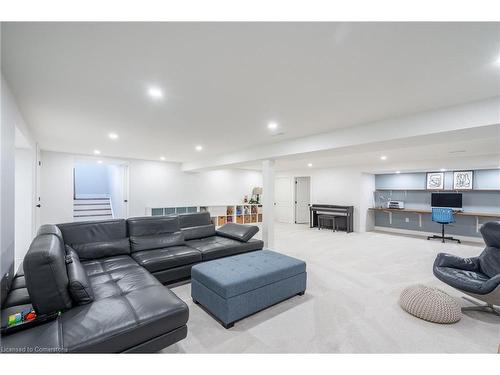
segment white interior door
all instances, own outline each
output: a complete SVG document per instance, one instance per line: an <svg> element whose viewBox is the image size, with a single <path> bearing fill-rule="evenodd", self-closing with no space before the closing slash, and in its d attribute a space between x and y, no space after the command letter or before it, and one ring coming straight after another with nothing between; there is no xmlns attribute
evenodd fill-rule
<svg viewBox="0 0 500 375"><path fill-rule="evenodd" d="M309 223L309 215L310 193L310 177L295 177L295 223Z"/></svg>
<svg viewBox="0 0 500 375"><path fill-rule="evenodd" d="M291 213L293 212L293 202L292 177L277 177L275 180L275 220L279 222L286 223L293 223L293 218Z"/></svg>

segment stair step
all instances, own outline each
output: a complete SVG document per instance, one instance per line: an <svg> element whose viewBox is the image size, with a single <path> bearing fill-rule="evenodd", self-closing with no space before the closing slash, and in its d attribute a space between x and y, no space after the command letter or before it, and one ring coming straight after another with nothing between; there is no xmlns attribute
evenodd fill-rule
<svg viewBox="0 0 500 375"><path fill-rule="evenodd" d="M109 202L103 202L101 203L74 203L74 206L86 206L103 205L109 205Z"/></svg>
<svg viewBox="0 0 500 375"><path fill-rule="evenodd" d="M85 206L80 206L78 207L74 207L73 211L94 211L107 210L105 211L111 210L111 206L89 206L91 207Z"/></svg>
<svg viewBox="0 0 500 375"><path fill-rule="evenodd" d="M85 216L83 217L74 217L73 221L75 222L94 221L112 219L112 217L110 216Z"/></svg>
<svg viewBox="0 0 500 375"><path fill-rule="evenodd" d="M105 213L103 214L88 214L74 215L74 218L79 217L104 217L104 216L112 218L111 217L113 216L109 213Z"/></svg>
<svg viewBox="0 0 500 375"><path fill-rule="evenodd" d="M109 204L110 201L109 198L101 199L75 199L73 203L74 205L78 205L82 204L84 205L93 204Z"/></svg>

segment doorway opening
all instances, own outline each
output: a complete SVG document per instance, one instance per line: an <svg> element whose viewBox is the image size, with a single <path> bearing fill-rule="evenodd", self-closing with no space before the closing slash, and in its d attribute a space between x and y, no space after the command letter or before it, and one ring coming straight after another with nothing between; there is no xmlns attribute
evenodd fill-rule
<svg viewBox="0 0 500 375"><path fill-rule="evenodd" d="M308 223L310 214L309 212L310 202L310 177L308 176L306 177L295 177L294 202L294 215L295 217L294 222L297 224L301 224Z"/></svg>
<svg viewBox="0 0 500 375"><path fill-rule="evenodd" d="M112 161L76 160L74 164L73 173L74 196L73 197L73 217L74 221L86 221L119 218L126 218L128 215L128 166L126 162Z"/></svg>

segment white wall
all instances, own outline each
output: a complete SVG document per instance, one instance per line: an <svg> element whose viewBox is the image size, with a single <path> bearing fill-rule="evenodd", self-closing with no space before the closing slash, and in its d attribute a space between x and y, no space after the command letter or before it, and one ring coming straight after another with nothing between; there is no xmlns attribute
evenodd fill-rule
<svg viewBox="0 0 500 375"><path fill-rule="evenodd" d="M89 162L77 161L74 166L75 166L75 196L80 198L91 197L108 197L110 193L109 178L109 170L108 165L102 164L98 164L94 161Z"/></svg>
<svg viewBox="0 0 500 375"><path fill-rule="evenodd" d="M262 176L260 172L240 170L219 170L196 173L181 172L180 163L171 163L135 160L123 160L128 163L129 177L129 209L128 216L144 216L148 207L182 206L187 205L214 205L233 204L241 202L244 195L250 195L253 187L262 185ZM72 221L73 195L72 168L76 159L81 159L81 156L47 151L42 151L41 186L41 223L58 223Z"/></svg>
<svg viewBox="0 0 500 375"><path fill-rule="evenodd" d="M319 204L350 205L354 206L354 230L360 232L372 229L373 225L371 215L367 213L373 199L373 193L375 186L375 180L374 175L362 173L361 171L351 168L330 168L328 169L312 169L284 172L277 173L277 177L290 177L290 188L293 193L293 177L307 176L311 176L311 204ZM290 223L293 223L293 204L290 208Z"/></svg>
<svg viewBox="0 0 500 375"><path fill-rule="evenodd" d="M18 148L15 152L15 260L16 266L21 263L28 249L34 234L34 225L33 221L34 213L34 170L33 149Z"/></svg>
<svg viewBox="0 0 500 375"><path fill-rule="evenodd" d="M34 203L35 197L35 174L36 144L11 91L2 75L1 80L1 120L2 126L1 137L1 162L2 166L1 185L1 200L0 209L2 218L1 223L2 274L10 262L15 262L16 269L24 256L34 235L35 227Z"/></svg>
<svg viewBox="0 0 500 375"><path fill-rule="evenodd" d="M10 276L14 266L15 248L15 218L14 214L15 210L14 202L15 198L14 181L15 157L15 128L20 119L20 117L17 107L8 87L2 76L1 83L1 117L0 140L0 236L1 262L0 267L1 273L0 277L3 278L8 272ZM7 286L2 283L2 288Z"/></svg>
<svg viewBox="0 0 500 375"><path fill-rule="evenodd" d="M73 176L74 156L69 154L43 151L41 153L41 160L42 164L41 169L40 194L40 205L41 203L40 220L41 224L70 222L73 221Z"/></svg>
<svg viewBox="0 0 500 375"><path fill-rule="evenodd" d="M241 203L244 195L250 195L253 187L262 186L262 176L261 172L231 169L210 171L197 173L190 173L182 172L179 163L171 163L130 160L129 165L129 179L130 183L129 204L129 216L144 216L147 207L157 207L195 205L217 205Z"/></svg>

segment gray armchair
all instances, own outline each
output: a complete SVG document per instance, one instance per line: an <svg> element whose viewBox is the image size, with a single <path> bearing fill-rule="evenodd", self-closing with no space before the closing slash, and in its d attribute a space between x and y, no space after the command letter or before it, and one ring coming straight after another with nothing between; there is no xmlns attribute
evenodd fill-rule
<svg viewBox="0 0 500 375"><path fill-rule="evenodd" d="M435 260L433 268L434 275L440 280L470 296L482 301L487 305L466 307L462 309L463 311L470 310L477 310L488 311L500 315L500 311L493 306L500 305L500 222L489 222L482 225L480 230L486 245L485 249L478 257L466 258L461 258L450 254L440 253Z"/></svg>

